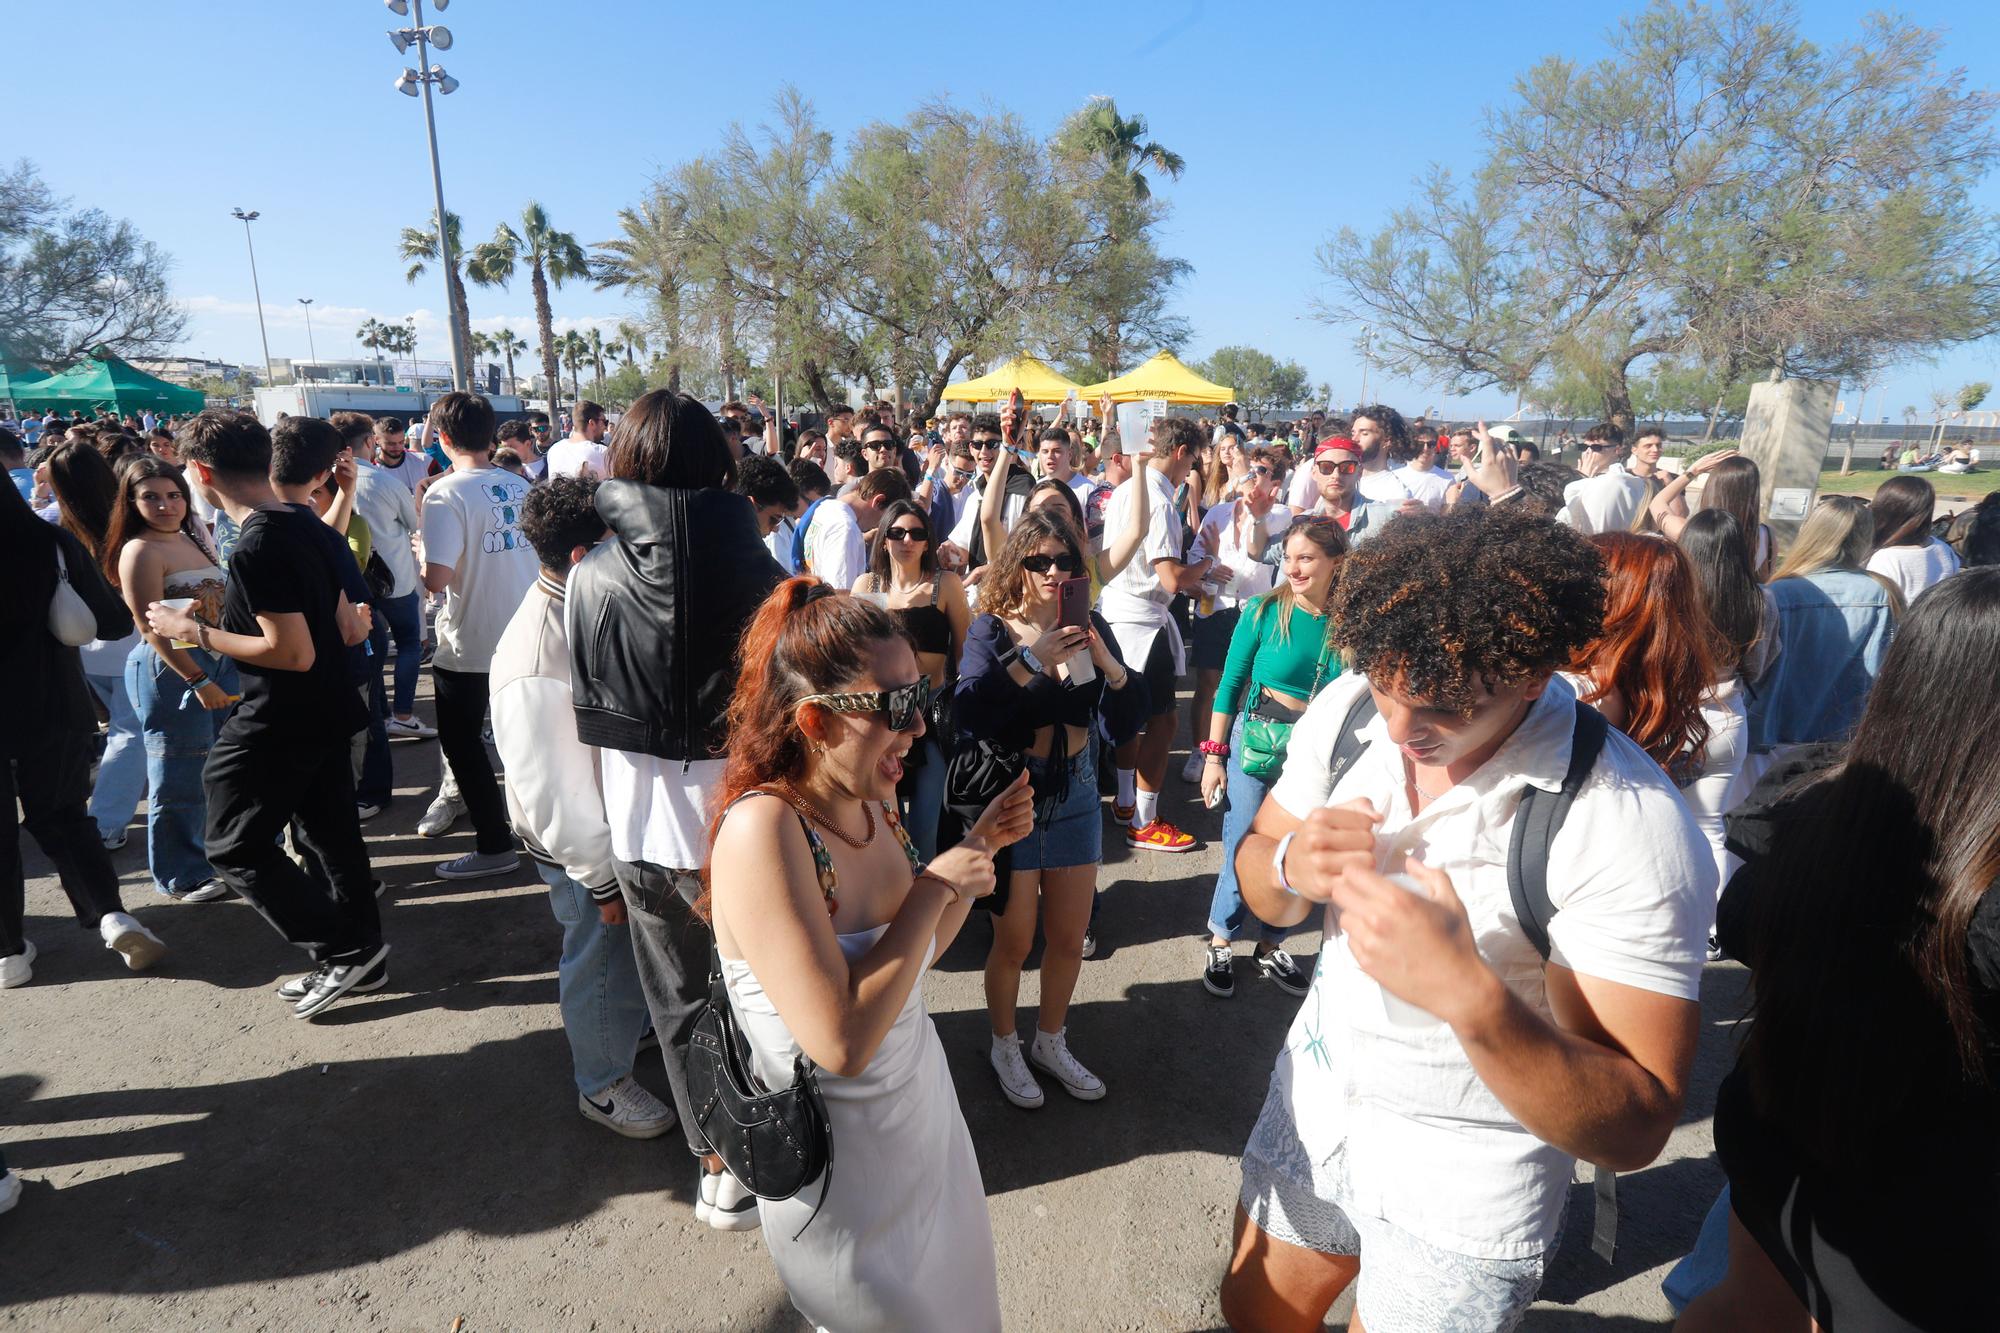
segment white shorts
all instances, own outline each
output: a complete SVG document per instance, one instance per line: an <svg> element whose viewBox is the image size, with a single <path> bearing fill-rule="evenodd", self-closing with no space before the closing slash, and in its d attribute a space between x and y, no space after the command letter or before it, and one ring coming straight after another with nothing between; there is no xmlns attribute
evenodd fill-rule
<svg viewBox="0 0 2000 1333"><path fill-rule="evenodd" d="M1355 1286L1355 1312L1371 1333L1507 1333L1518 1326L1535 1299L1561 1234L1541 1255L1519 1260L1485 1259L1442 1249L1385 1221L1356 1211L1349 1200L1344 1145L1317 1165L1301 1143L1288 1105L1275 1078L1243 1156L1240 1202L1251 1222L1267 1235L1291 1245L1330 1255L1361 1257L1362 1264Z"/></svg>

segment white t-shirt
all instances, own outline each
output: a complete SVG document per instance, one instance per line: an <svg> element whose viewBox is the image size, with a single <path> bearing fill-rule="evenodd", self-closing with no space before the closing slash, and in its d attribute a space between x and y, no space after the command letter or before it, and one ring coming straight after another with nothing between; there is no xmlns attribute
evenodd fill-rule
<svg viewBox="0 0 2000 1333"><path fill-rule="evenodd" d="M788 516L781 518L772 532L764 537L764 544L788 576L800 572L793 566L792 549L796 525L793 519Z"/></svg>
<svg viewBox="0 0 2000 1333"><path fill-rule="evenodd" d="M1320 498L1312 458L1310 454L1295 463L1293 473L1289 480L1285 501L1294 512L1305 512L1315 508Z"/></svg>
<svg viewBox="0 0 2000 1333"><path fill-rule="evenodd" d="M1564 506L1557 516L1559 520L1585 534L1635 531L1650 499L1650 489L1645 479L1629 473L1621 463L1613 463L1601 474L1568 484L1564 492Z"/></svg>
<svg viewBox="0 0 2000 1333"><path fill-rule="evenodd" d="M1275 585L1276 565L1264 563L1263 556L1272 543L1281 541L1292 520L1292 511L1285 505L1275 503L1265 517L1265 542L1263 548L1253 550L1245 547L1235 519L1238 500L1220 502L1208 511L1190 549L1190 564L1214 557L1217 562L1210 575L1227 574L1227 582L1217 582L1217 591L1196 601L1196 616L1202 619L1216 611L1240 607L1247 600L1270 590Z"/></svg>
<svg viewBox="0 0 2000 1333"><path fill-rule="evenodd" d="M437 644L433 664L448 670L476 673L488 672L497 642L538 574L538 562L520 527L523 502L530 488L526 480L504 469L488 468L444 474L427 489L422 504L424 558L427 563L450 566L455 571L436 622Z"/></svg>
<svg viewBox="0 0 2000 1333"><path fill-rule="evenodd" d="M983 493L969 484L961 496L955 497L957 517L948 539L962 550L970 551L973 535L977 530L983 497ZM1027 499L1026 495L1009 494L1003 497L1002 516L1003 529L1010 531L1024 511ZM986 558L989 563L999 552L987 550Z"/></svg>
<svg viewBox="0 0 2000 1333"><path fill-rule="evenodd" d="M1276 1063L1273 1094L1286 1097L1307 1157L1323 1163L1343 1146L1352 1204L1440 1248L1481 1258L1520 1259L1544 1253L1553 1241L1574 1165L1571 1156L1531 1135L1480 1080L1450 1027L1439 1022L1407 1027L1391 1020L1383 989L1359 968L1329 906L1319 967ZM1492 759L1417 815L1412 815L1401 754L1379 715L1360 731L1368 747L1336 787L1329 783L1329 762L1345 715L1369 683L1359 672L1337 678L1313 701L1295 728L1272 800L1300 819L1321 806L1363 797L1386 814L1377 841L1379 863L1393 872L1412 853L1448 875L1467 910L1478 951L1513 993L1545 1020L1550 1018L1542 961L1514 915L1506 870L1513 821L1524 785L1558 789L1572 749L1575 695L1567 683L1555 678ZM1549 924L1552 962L1589 976L1692 1002L1696 999L1716 894L1714 861L1679 794L1652 759L1615 729L1551 846L1548 883L1555 914Z"/></svg>
<svg viewBox="0 0 2000 1333"><path fill-rule="evenodd" d="M1396 470L1394 475L1411 494L1433 512L1443 512L1450 487L1454 480L1453 476L1435 469L1422 470L1407 465Z"/></svg>
<svg viewBox="0 0 2000 1333"><path fill-rule="evenodd" d="M372 550L379 555L393 577L392 597L404 597L418 590L419 575L411 542L419 527L414 498L396 477L377 466L356 460L357 475L355 509L368 524L372 540Z"/></svg>
<svg viewBox="0 0 2000 1333"><path fill-rule="evenodd" d="M688 763L608 748L599 750L601 778L613 857L628 864L642 861L666 868L696 870L706 863L708 850L707 829L712 797L722 786L726 759L705 759Z"/></svg>
<svg viewBox="0 0 2000 1333"><path fill-rule="evenodd" d="M1174 486L1161 471L1149 469L1144 477L1148 487L1142 498L1137 475L1116 488L1105 510L1105 533L1122 534L1132 519L1132 506L1143 499L1150 507L1147 533L1141 546L1119 573L1102 587L1099 610L1113 627L1120 623L1155 628L1170 623L1168 608L1173 596L1161 583L1154 563L1161 559L1181 559L1181 523L1174 501Z"/></svg>
<svg viewBox="0 0 2000 1333"><path fill-rule="evenodd" d="M803 548L806 570L841 591L850 590L867 568L866 542L853 507L838 498L830 498L813 509Z"/></svg>
<svg viewBox="0 0 2000 1333"><path fill-rule="evenodd" d="M1402 474L1407 470L1399 468L1375 472L1363 471L1360 477L1358 490L1361 499L1394 505L1398 505L1407 499L1421 498L1404 480Z"/></svg>
<svg viewBox="0 0 2000 1333"><path fill-rule="evenodd" d="M1962 563L1956 551L1935 537L1930 537L1922 545L1883 547L1870 557L1866 565L1867 571L1886 577L1900 588L1907 603L1913 604L1923 592L1936 583L1960 571Z"/></svg>
<svg viewBox="0 0 2000 1333"><path fill-rule="evenodd" d="M590 474L600 479L608 477L608 446L571 435L556 444L546 454L549 476L580 476L587 470Z"/></svg>

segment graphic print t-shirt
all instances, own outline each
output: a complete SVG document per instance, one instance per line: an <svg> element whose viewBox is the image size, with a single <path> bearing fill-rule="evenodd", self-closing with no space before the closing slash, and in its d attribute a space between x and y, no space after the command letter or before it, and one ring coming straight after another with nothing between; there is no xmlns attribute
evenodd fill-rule
<svg viewBox="0 0 2000 1333"><path fill-rule="evenodd" d="M367 722L359 697L349 683L347 649L341 638L336 613L342 590L342 572L335 563L335 550L322 535L331 533L315 515L289 507L255 512L244 520L232 557L220 627L235 634L261 635L257 615L302 614L315 649L313 664L303 672L260 667L248 662L238 663L244 696L226 726L237 739L274 736L339 737L342 742ZM343 546L337 554L351 565Z"/></svg>
<svg viewBox="0 0 2000 1333"><path fill-rule="evenodd" d="M537 576L538 562L520 527L523 505L531 485L523 478L500 468L484 468L441 476L427 488L422 506L424 556L426 563L450 566L455 571L436 625L437 645L433 664L443 669L476 673L488 672L497 642Z"/></svg>

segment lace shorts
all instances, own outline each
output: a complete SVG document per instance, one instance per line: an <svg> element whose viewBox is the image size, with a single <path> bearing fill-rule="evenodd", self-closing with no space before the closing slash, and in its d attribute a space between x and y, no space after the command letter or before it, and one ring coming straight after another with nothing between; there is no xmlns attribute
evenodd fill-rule
<svg viewBox="0 0 2000 1333"><path fill-rule="evenodd" d="M1355 1285L1355 1312L1371 1333L1504 1333L1517 1327L1535 1299L1556 1244L1538 1256L1517 1260L1485 1259L1441 1249L1381 1219L1353 1211L1348 1201L1344 1146L1316 1165L1300 1141L1291 1113L1275 1079L1243 1156L1240 1202L1251 1222L1267 1235L1291 1245L1330 1255L1357 1256L1363 1261Z"/></svg>

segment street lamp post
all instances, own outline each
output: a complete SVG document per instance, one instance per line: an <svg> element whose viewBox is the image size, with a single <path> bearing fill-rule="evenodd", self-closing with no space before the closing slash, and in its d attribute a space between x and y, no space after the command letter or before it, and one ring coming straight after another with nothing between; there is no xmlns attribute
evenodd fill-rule
<svg viewBox="0 0 2000 1333"><path fill-rule="evenodd" d="M256 302L268 384L274 383L275 378L268 346L268 339L261 300L261 291L258 279L250 223L260 216L258 211L246 211L239 207L232 210L232 216L243 222L253 279L253 292Z"/></svg>
<svg viewBox="0 0 2000 1333"><path fill-rule="evenodd" d="M309 350L313 361L317 363L316 346L313 335L310 314L310 307L313 302L313 298L298 298L298 302L304 308L309 340Z"/></svg>
<svg viewBox="0 0 2000 1333"><path fill-rule="evenodd" d="M405 69L394 83L399 92L422 99L433 183L439 260L446 276L446 305L451 353L452 378L455 390L467 389L464 372L465 331L460 327L456 304L452 297L454 262L447 228L431 88L434 83L441 95L448 95L460 85L441 66L429 64L429 47L447 51L453 42L449 30L439 25L424 25L423 0L385 0L386 7L399 16L409 15L415 20L411 28L392 30L389 35L400 54L414 43L419 53L419 69ZM434 0L435 7L442 12L450 0Z"/></svg>

